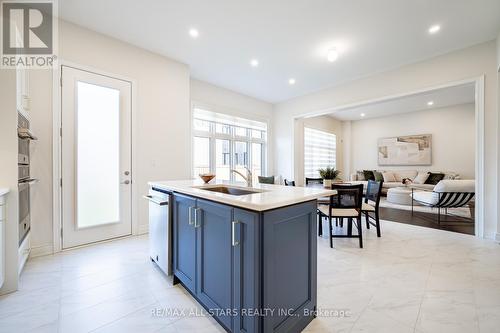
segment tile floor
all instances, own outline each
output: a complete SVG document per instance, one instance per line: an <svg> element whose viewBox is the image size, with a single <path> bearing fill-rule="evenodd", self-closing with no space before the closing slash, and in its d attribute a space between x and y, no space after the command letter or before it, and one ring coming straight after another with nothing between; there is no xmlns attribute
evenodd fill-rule
<svg viewBox="0 0 500 333"><path fill-rule="evenodd" d="M373 229L366 233L365 249L358 249L356 239L335 239L335 249L330 249L328 239L318 239L318 306L323 309L345 311L346 317L318 317L306 328L308 332L490 332L500 331L500 245L491 241L477 239L472 236L390 222L383 222L382 238L377 240ZM19 292L0 297L0 332L189 332L223 332L222 328L211 318L199 317L152 316L153 309L161 308L202 309L182 287L175 286L154 267L147 257L147 236L124 239L30 260L21 278Z"/></svg>

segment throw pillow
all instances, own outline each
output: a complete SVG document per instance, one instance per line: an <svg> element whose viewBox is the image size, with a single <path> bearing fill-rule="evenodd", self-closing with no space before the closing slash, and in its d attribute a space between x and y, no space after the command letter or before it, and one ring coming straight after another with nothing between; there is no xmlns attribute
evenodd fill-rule
<svg viewBox="0 0 500 333"><path fill-rule="evenodd" d="M357 171L356 174L356 180L359 181L364 181L365 179L365 177L363 171Z"/></svg>
<svg viewBox="0 0 500 333"><path fill-rule="evenodd" d="M396 182L396 180L394 174L395 173L389 172L384 172L383 175L384 181L385 183L390 182Z"/></svg>
<svg viewBox="0 0 500 333"><path fill-rule="evenodd" d="M396 182L402 182L403 178L398 172L394 172L394 177Z"/></svg>
<svg viewBox="0 0 500 333"><path fill-rule="evenodd" d="M258 176L258 179L259 183L266 184L274 184L275 182L275 177L273 176L266 177L264 176Z"/></svg>
<svg viewBox="0 0 500 333"><path fill-rule="evenodd" d="M427 172L418 172L418 173L414 180L413 179L413 183L418 184L424 184L427 180L429 176L429 173Z"/></svg>
<svg viewBox="0 0 500 333"><path fill-rule="evenodd" d="M425 182L425 184L430 184L435 185L444 178L444 174L442 173L434 173L430 172L429 175L429 176Z"/></svg>
<svg viewBox="0 0 500 333"><path fill-rule="evenodd" d="M444 180L452 180L459 179L459 175L455 173L445 173Z"/></svg>
<svg viewBox="0 0 500 333"><path fill-rule="evenodd" d="M372 170L363 170L365 180L375 180L375 178L374 174Z"/></svg>
<svg viewBox="0 0 500 333"><path fill-rule="evenodd" d="M384 178L382 173L377 171L372 172L374 173L375 181L380 182L380 181L384 181Z"/></svg>

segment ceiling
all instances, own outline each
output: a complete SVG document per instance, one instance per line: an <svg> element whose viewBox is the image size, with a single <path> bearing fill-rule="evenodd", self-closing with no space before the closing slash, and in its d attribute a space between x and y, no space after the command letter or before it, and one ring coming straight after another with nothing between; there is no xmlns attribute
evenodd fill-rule
<svg viewBox="0 0 500 333"><path fill-rule="evenodd" d="M377 103L372 103L357 107L343 109L330 114L331 117L342 121L367 119L372 118L383 117L392 115L432 109L442 108L455 105L470 103L474 103L475 99L475 88L473 83L445 88L389 100ZM427 104L432 101L432 106Z"/></svg>
<svg viewBox="0 0 500 333"><path fill-rule="evenodd" d="M59 2L60 16L66 20L188 64L192 77L273 103L279 102L351 80L432 57L475 44L495 39L500 29L500 0L358 0L354 1L336 0L197 0L151 0L147 1L127 0L65 0ZM335 46L339 52L339 59L331 64L326 59L327 50ZM431 35L427 31L432 24L439 24L442 28L437 34ZM197 39L190 38L188 30L195 27L200 33ZM260 60L257 69L249 65L252 58ZM296 84L292 86L287 82L292 77L296 79Z"/></svg>

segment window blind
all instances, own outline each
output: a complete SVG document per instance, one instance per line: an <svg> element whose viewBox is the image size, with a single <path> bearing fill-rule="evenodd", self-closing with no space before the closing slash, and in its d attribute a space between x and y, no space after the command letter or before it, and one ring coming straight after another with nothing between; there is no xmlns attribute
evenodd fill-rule
<svg viewBox="0 0 500 333"><path fill-rule="evenodd" d="M336 136L335 134L306 127L304 127L304 173L305 177L313 177L311 178L319 177L318 169L322 168L331 167L336 168Z"/></svg>

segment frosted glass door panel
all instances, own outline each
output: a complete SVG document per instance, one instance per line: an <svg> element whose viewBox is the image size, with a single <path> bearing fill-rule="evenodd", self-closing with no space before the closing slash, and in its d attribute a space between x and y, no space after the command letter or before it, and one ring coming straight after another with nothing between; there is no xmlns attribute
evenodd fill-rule
<svg viewBox="0 0 500 333"><path fill-rule="evenodd" d="M77 200L77 227L82 228L120 222L120 90L82 82L77 82L77 115L76 119L77 153L77 168L76 172L77 190L76 196Z"/></svg>
<svg viewBox="0 0 500 333"><path fill-rule="evenodd" d="M132 86L131 82L68 66L61 66L61 159L62 223L61 244L64 249L132 234L132 184L133 180L131 135L132 123Z"/></svg>

